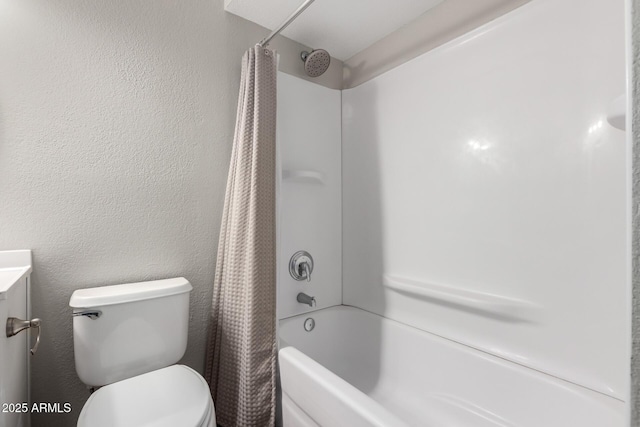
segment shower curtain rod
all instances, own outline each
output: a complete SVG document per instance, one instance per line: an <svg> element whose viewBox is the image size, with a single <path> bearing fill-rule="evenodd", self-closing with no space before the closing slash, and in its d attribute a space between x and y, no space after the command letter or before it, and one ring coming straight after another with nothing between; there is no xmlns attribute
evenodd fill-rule
<svg viewBox="0 0 640 427"><path fill-rule="evenodd" d="M286 28L290 24L309 6L313 3L314 0L306 0L300 7L293 12L287 20L276 29L271 32L268 36L258 43L260 47L264 47L268 45L272 38L273 38Z"/></svg>

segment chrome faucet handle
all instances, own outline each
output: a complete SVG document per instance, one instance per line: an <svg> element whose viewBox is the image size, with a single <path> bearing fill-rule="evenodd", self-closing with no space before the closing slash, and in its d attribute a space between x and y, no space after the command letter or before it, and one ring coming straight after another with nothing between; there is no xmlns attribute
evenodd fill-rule
<svg viewBox="0 0 640 427"><path fill-rule="evenodd" d="M6 336L11 337L16 335L22 331L28 329L33 328L37 328L38 332L36 337L36 341L34 347L30 349L30 352L33 356L36 353L39 345L42 327L41 319L37 318L30 320L23 320L18 318L12 317L8 317L6 325Z"/></svg>
<svg viewBox="0 0 640 427"><path fill-rule="evenodd" d="M305 251L298 251L291 257L289 265L289 270L290 274L294 279L298 281L302 281L306 279L307 282L310 282L311 278L311 274L314 268L314 263L313 259L309 253Z"/></svg>
<svg viewBox="0 0 640 427"><path fill-rule="evenodd" d="M301 266L304 270L304 275L306 278L307 282L310 282L311 280L311 271L309 265L309 263L305 261L306 262L301 263Z"/></svg>

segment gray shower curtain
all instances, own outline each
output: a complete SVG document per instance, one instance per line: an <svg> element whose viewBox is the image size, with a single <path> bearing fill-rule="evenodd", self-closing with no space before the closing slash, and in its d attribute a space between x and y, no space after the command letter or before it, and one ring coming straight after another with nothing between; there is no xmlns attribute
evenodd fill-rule
<svg viewBox="0 0 640 427"><path fill-rule="evenodd" d="M276 329L276 292L275 175L276 85L276 56L274 51L257 46L244 53L235 132L220 233L206 361L206 378L210 385L218 424L224 427L274 426L275 421Z"/></svg>

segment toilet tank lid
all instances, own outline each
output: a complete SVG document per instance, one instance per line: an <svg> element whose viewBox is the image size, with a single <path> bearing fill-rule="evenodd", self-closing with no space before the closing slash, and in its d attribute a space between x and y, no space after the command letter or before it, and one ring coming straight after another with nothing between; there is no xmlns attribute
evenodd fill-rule
<svg viewBox="0 0 640 427"><path fill-rule="evenodd" d="M163 297L190 292L193 286L184 277L175 278L142 282L82 289L74 291L69 302L70 307L75 308L86 308L118 304Z"/></svg>

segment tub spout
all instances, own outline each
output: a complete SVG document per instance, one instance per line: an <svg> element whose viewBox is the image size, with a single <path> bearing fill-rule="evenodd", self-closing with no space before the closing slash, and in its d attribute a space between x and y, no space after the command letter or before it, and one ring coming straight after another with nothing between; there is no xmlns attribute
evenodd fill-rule
<svg viewBox="0 0 640 427"><path fill-rule="evenodd" d="M308 306L313 307L317 304L316 303L315 297L309 296L304 293L299 293L297 296L297 301L300 303L310 305Z"/></svg>

